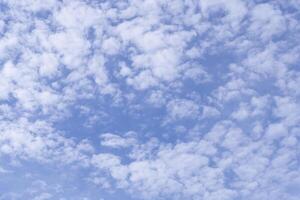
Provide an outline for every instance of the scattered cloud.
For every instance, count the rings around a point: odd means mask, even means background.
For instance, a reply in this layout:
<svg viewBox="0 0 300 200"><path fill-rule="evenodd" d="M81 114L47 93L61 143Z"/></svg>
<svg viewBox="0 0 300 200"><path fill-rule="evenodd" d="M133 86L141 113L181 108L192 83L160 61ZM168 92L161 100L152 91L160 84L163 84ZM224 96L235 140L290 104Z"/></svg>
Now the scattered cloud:
<svg viewBox="0 0 300 200"><path fill-rule="evenodd" d="M0 5L0 199L6 200L31 199L37 200L58 199L189 199L220 200L245 199L249 200L274 199L299 200L300 171L299 166L300 81L299 62L299 4L297 0L279 1L236 0L228 1L222 0L200 1L185 0L105 1L84 0L62 1L58 0L34 1L3 0ZM61 178L52 178L59 173Z"/></svg>

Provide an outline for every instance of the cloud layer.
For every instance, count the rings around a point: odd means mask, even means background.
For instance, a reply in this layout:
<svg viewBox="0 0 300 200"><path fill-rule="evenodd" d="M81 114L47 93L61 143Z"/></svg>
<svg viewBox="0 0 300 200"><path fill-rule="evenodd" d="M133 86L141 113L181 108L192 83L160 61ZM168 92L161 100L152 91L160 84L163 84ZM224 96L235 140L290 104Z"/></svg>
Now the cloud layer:
<svg viewBox="0 0 300 200"><path fill-rule="evenodd" d="M300 134L300 80L299 61L300 3L295 0L280 1L204 0L145 0L141 1L55 0L2 0L0 6L0 200L32 199L37 200L58 199L62 200L153 199L231 200L235 199L250 200L278 199L297 200L300 196L299 144Z"/></svg>

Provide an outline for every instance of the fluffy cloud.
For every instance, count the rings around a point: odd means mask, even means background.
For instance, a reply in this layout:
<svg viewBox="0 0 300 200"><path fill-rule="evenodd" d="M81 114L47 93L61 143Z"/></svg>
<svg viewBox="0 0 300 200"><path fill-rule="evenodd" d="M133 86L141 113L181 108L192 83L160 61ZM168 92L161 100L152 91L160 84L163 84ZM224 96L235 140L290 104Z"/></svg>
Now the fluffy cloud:
<svg viewBox="0 0 300 200"><path fill-rule="evenodd" d="M101 145L113 148L120 148L129 147L133 145L137 142L135 138L134 137L135 134L131 132L127 132L129 133L125 134L125 137L120 136L115 134L109 133L101 134L100 139L101 137Z"/></svg>
<svg viewBox="0 0 300 200"><path fill-rule="evenodd" d="M196 103L190 100L182 99L176 99L171 101L167 104L167 108L168 114L170 117L170 118L175 120L177 119L192 118L196 118L199 113L200 106Z"/></svg>

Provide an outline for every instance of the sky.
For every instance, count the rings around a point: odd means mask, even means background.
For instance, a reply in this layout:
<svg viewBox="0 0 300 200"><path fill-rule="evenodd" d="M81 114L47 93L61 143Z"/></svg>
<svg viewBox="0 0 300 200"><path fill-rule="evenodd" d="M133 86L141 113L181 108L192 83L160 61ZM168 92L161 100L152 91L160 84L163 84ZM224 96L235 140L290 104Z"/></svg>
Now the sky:
<svg viewBox="0 0 300 200"><path fill-rule="evenodd" d="M300 200L300 2L300 0L43 0L0 0L0 200L253 200Z"/></svg>

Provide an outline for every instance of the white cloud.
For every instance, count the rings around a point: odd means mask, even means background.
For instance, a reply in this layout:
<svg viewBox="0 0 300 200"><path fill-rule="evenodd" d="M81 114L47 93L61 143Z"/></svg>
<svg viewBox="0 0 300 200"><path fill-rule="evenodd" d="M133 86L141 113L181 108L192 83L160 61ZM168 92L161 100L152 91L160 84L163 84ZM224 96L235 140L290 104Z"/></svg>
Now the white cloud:
<svg viewBox="0 0 300 200"><path fill-rule="evenodd" d="M275 116L280 117L287 126L293 126L300 123L300 111L298 103L294 100L288 97L275 97L276 105L274 112Z"/></svg>
<svg viewBox="0 0 300 200"><path fill-rule="evenodd" d="M197 118L199 114L200 105L191 100L183 99L175 99L168 102L167 107L168 116L173 120L188 118L194 119L192 118Z"/></svg>
<svg viewBox="0 0 300 200"><path fill-rule="evenodd" d="M103 41L102 47L104 52L105 53L109 55L114 55L118 53L119 53L120 49L120 42L115 38L111 37L106 39Z"/></svg>
<svg viewBox="0 0 300 200"><path fill-rule="evenodd" d="M157 79L154 78L152 74L149 70L145 70L141 72L136 76L132 78L127 78L127 84L134 86L136 89L141 90L147 89L153 86L156 86L158 83Z"/></svg>
<svg viewBox="0 0 300 200"><path fill-rule="evenodd" d="M120 158L112 154L104 153L102 154L93 155L93 157L91 159L91 164L98 168L103 169L109 169L113 167L119 166L121 163Z"/></svg>
<svg viewBox="0 0 300 200"><path fill-rule="evenodd" d="M13 122L3 121L0 124L1 133L0 140L1 147L0 150L0 155L5 155L26 160L27 159L31 159L46 163L59 161L65 163L71 163L78 162L83 165L85 165L87 161L88 155L91 151L91 149L87 150L82 148L82 143L76 144L70 139L65 138L57 133L53 129L50 124L43 121L38 121L31 123L26 118L22 118Z"/></svg>
<svg viewBox="0 0 300 200"><path fill-rule="evenodd" d="M232 117L235 119L240 120L244 120L248 118L250 114L250 111L248 109L249 104L248 106L245 104L240 104L238 110L232 113Z"/></svg>
<svg viewBox="0 0 300 200"><path fill-rule="evenodd" d="M255 6L251 12L251 19L252 23L250 27L249 26L249 31L251 34L258 35L264 40L270 40L272 36L277 35L283 32L286 28L286 24L285 20L280 11L276 9L270 4L259 4Z"/></svg>
<svg viewBox="0 0 300 200"><path fill-rule="evenodd" d="M42 76L50 77L56 75L58 72L58 65L59 65L57 57L56 58L55 54L47 53L45 53L41 55L41 60L39 72L41 75Z"/></svg>
<svg viewBox="0 0 300 200"><path fill-rule="evenodd" d="M109 133L105 133L100 135L101 141L101 145L104 146L114 148L124 148L129 147L133 145L137 142L135 138L134 137L134 133L128 132L130 133L125 134L124 137L115 134Z"/></svg>
<svg viewBox="0 0 300 200"><path fill-rule="evenodd" d="M165 98L163 91L159 90L156 90L152 91L148 99L147 100L148 104L149 102L150 104L155 106L160 107L164 105L165 105L166 100L166 96Z"/></svg>
<svg viewBox="0 0 300 200"><path fill-rule="evenodd" d="M224 17L224 21L230 24L231 24L232 27L236 28L240 25L239 24L243 19L247 12L247 8L244 2L239 0L235 0L228 2L225 0L214 0L210 1L200 1L201 9L205 16L209 16L222 9L226 10L226 16Z"/></svg>
<svg viewBox="0 0 300 200"><path fill-rule="evenodd" d="M275 124L270 124L267 129L266 132L266 137L272 140L273 139L279 139L286 135L288 135L288 129L281 123L273 123Z"/></svg>
<svg viewBox="0 0 300 200"><path fill-rule="evenodd" d="M76 67L80 67L83 64L84 58L89 52L90 45L88 41L81 35L75 31L67 30L68 31L55 33L49 36L49 40L51 45L53 48L62 58L60 59L62 63L66 65L66 67L71 69Z"/></svg>

